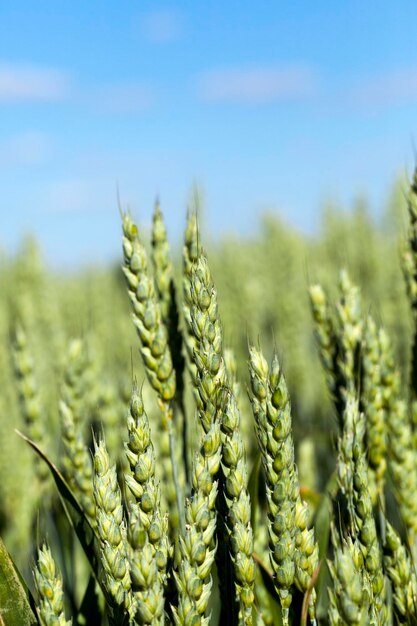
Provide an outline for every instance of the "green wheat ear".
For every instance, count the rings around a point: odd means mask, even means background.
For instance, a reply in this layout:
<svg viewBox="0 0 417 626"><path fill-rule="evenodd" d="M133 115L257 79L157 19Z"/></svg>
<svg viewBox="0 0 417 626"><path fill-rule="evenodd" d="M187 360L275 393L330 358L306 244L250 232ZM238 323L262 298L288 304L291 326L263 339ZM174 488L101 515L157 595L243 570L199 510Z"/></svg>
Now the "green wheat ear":
<svg viewBox="0 0 417 626"><path fill-rule="evenodd" d="M198 229L197 214L195 210L189 210L187 216L187 221L184 239L183 254L183 311L185 322L184 342L187 354L187 366L192 380L196 379L196 372L193 357L194 350L196 346L196 339L192 331L191 311L192 303L191 283L192 277L192 270L200 255L200 246L198 238Z"/></svg>
<svg viewBox="0 0 417 626"><path fill-rule="evenodd" d="M57 569L56 565L49 547L45 543L38 551L38 557L36 565L33 572L35 584L39 599L37 610L40 621L43 626L71 626L72 620L67 621L65 617L64 608L64 596L61 576Z"/></svg>
<svg viewBox="0 0 417 626"><path fill-rule="evenodd" d="M151 255L154 272L156 291L160 306L162 319L168 331L169 339L169 343L176 373L177 391L183 392L183 382L182 378L184 367L184 359L182 353L182 337L179 327L179 315L176 298L177 297L174 279L174 275L166 229L159 201L157 201L154 210L152 232L152 242Z"/></svg>
<svg viewBox="0 0 417 626"><path fill-rule="evenodd" d="M212 571L216 550L214 539L217 520L216 503L218 491L218 479L221 457L221 417L220 392L225 381L221 355L222 347L221 331L217 313L217 298L206 260L201 257L190 269L189 316L187 322L189 326L189 336L192 337L194 366L192 372L199 419L204 431L204 435L200 446L194 457L191 474L192 494L186 505L186 526L179 543L181 558L175 577L179 600L177 608L173 609L175 624L185 626L192 623L199 624L208 624L207 610L212 588Z"/></svg>
<svg viewBox="0 0 417 626"><path fill-rule="evenodd" d="M338 342L336 331L336 324L329 305L327 296L321 285L318 284L310 286L309 290L310 302L314 324L314 333L318 345L320 358L325 373L327 386L331 397L334 403L340 424L344 408L344 398L345 378L344 373L340 368L341 363L339 358L340 348Z"/></svg>
<svg viewBox="0 0 417 626"><path fill-rule="evenodd" d="M116 467L111 465L104 440L94 441L94 496L96 507L96 519L97 531L101 544L101 559L104 575L104 583L108 594L115 606L130 610L132 601L130 571L127 550L126 527L123 511L122 496L117 479Z"/></svg>
<svg viewBox="0 0 417 626"><path fill-rule="evenodd" d="M363 388L361 400L366 419L366 440L368 468L369 487L374 506L378 500L384 505L384 496L385 476L387 465L387 413L384 400L385 387L383 381L381 364L384 358L382 353L381 334L372 318L369 315L365 329L365 338L363 352Z"/></svg>
<svg viewBox="0 0 417 626"><path fill-rule="evenodd" d="M274 574L275 586L280 598L284 626L289 626L289 611L292 600L292 587L295 581L296 571L295 567L296 551L296 506L299 495L299 491L294 462L294 450L291 433L291 413L289 396L285 381L276 355L274 355L270 369L261 351L251 346L249 365L252 395L251 396L258 438L266 480L267 509L268 513L268 527L270 542L270 559Z"/></svg>
<svg viewBox="0 0 417 626"><path fill-rule="evenodd" d="M165 623L164 606L164 589L160 574L158 558L155 547L150 540L150 534L145 530L138 505L132 505L130 510L127 535L129 547L128 552L132 590L132 603L131 612L141 624L152 626L161 626Z"/></svg>
<svg viewBox="0 0 417 626"><path fill-rule="evenodd" d="M369 588L363 576L363 564L358 547L352 540L348 540L343 546L335 546L335 554L333 562L329 563L329 567L333 581L333 588L328 589L330 604L328 614L329 621L331 626L341 626L346 624L350 626L366 626L368 617L368 613L371 601Z"/></svg>
<svg viewBox="0 0 417 626"><path fill-rule="evenodd" d="M411 625L417 623L417 581L415 568L409 553L392 525L386 522L386 539L384 560L385 568L392 585L394 604L394 613L398 624L404 624Z"/></svg>
<svg viewBox="0 0 417 626"><path fill-rule="evenodd" d="M157 570L161 584L165 587L167 580L167 569L168 561L172 556L172 550L168 537L168 521L167 516L162 514L160 488L156 481L155 474L155 456L148 419L144 407L142 398L136 387L133 390L127 421L129 439L125 444L125 451L130 467L130 473L125 474L125 481L135 500L135 504L129 525L129 529L133 527L143 529L148 541L149 547L147 551L151 553L152 557L157 565ZM135 543L132 559L135 560L137 556L135 552L138 548Z"/></svg>
<svg viewBox="0 0 417 626"><path fill-rule="evenodd" d="M95 525L95 507L92 480L92 465L91 456L83 436L84 426L85 395L87 366L85 343L80 340L72 340L69 345L67 353L67 361L58 409L60 418L63 449L62 463L64 475L68 483L93 526Z"/></svg>
<svg viewBox="0 0 417 626"><path fill-rule="evenodd" d="M160 305L155 292L155 286L149 274L147 255L144 247L138 238L138 228L127 213L122 217L124 262L123 269L126 280L129 296L133 310L133 320L141 342L141 352L147 376L151 385L157 393L162 415L162 430L169 439L169 445L163 465L167 488L173 482L174 489L167 492L171 514L170 519L174 527L184 524L183 500L178 475L178 471L176 459L174 430L172 422L174 415L174 400L176 393L176 377L169 342L168 332L163 320Z"/></svg>
<svg viewBox="0 0 417 626"><path fill-rule="evenodd" d="M380 361L384 408L386 412L388 463L394 488L394 495L403 521L407 530L407 538L414 557L416 556L417 544L417 499L415 495L417 491L417 457L414 445L413 429L410 420L407 403L401 396L400 390L401 384L400 374L395 365L391 343L386 332L382 328L380 332L381 357Z"/></svg>
<svg viewBox="0 0 417 626"><path fill-rule="evenodd" d="M247 474L247 466L243 441L239 428L240 416L236 400L231 390L226 390L227 399L222 422L223 443L222 450L222 464L223 484L226 507L226 517L227 539L233 563L236 595L239 605L239 623L243 626L252 626L252 615L254 603L255 566L253 558L253 532L251 524L251 506L249 494L247 488L248 479Z"/></svg>
<svg viewBox="0 0 417 626"><path fill-rule="evenodd" d="M252 609L254 601L254 586L253 535L250 520L250 499L247 490L247 471L244 446L240 430L240 416L237 403L229 384L223 352L223 341L221 324L217 304L217 295L206 257L201 254L190 269L189 314L189 326L194 345L193 358L195 369L195 385L198 414L205 433L220 427L221 437L217 444L222 458L220 481L221 486L217 508L220 512L220 524L218 530L220 548L217 556L221 590L224 603L237 603L239 616L242 624L252 625ZM226 590L225 571L231 559L234 580L236 600L224 597Z"/></svg>
<svg viewBox="0 0 417 626"><path fill-rule="evenodd" d="M91 457L83 438L79 430L79 425L75 422L73 413L69 405L62 399L59 403L59 412L61 423L61 434L64 451L63 462L62 460L64 474L70 486L93 527L95 526L95 504L94 500L92 478L93 474Z"/></svg>
<svg viewBox="0 0 417 626"><path fill-rule="evenodd" d="M409 231L406 246L403 252L403 271L406 285L407 293L414 318L417 316L417 223L417 169L416 167L408 192L407 203L409 222Z"/></svg>
<svg viewBox="0 0 417 626"><path fill-rule="evenodd" d="M173 268L171 259L167 233L159 200L157 200L155 204L152 227L151 252L152 263L154 268L155 284L156 290L160 305L162 318L168 328L171 305L171 290L173 283Z"/></svg>
<svg viewBox="0 0 417 626"><path fill-rule="evenodd" d="M334 403L339 423L340 429L343 430L343 418L347 395L360 389L360 357L363 338L363 324L359 289L351 281L347 271L342 270L339 277L339 299L336 303L334 313L330 308L326 294L320 285L314 285L310 287L309 293L315 328L315 334L319 348L320 356L325 371L328 388Z"/></svg>
<svg viewBox="0 0 417 626"><path fill-rule="evenodd" d="M181 432L183 450L179 450L178 459L184 459L184 467L185 477L188 481L189 470L188 463L188 427L184 403L184 377L185 359L183 353L183 338L180 328L180 317L177 302L177 294L174 279L174 274L165 224L159 201L156 201L153 217L151 247L151 256L154 273L155 289L161 312L161 316L168 333L168 341L176 378L175 405L175 418L176 434Z"/></svg>
<svg viewBox="0 0 417 626"><path fill-rule="evenodd" d="M208 626L209 620L207 613L212 587L212 571L216 550L214 539L216 528L216 501L218 490L218 483L214 478L219 472L221 455L220 442L220 426L216 422L204 436L199 450L195 454L192 469L192 494L186 505L186 520L185 531L179 538L180 560L174 574L178 595L178 607L172 607L175 626L187 626L191 624L200 624L204 626Z"/></svg>
<svg viewBox="0 0 417 626"><path fill-rule="evenodd" d="M163 403L169 403L174 397L176 388L175 381L175 372L173 368L171 355L168 344L168 337L166 328L162 320L161 310L156 297L154 285L148 273L148 264L146 251L139 240L137 227L126 213L123 217L123 240L124 262L123 269L133 310L133 320L142 344L141 350L147 375L150 383L157 393Z"/></svg>
<svg viewBox="0 0 417 626"><path fill-rule="evenodd" d="M12 347L14 370L17 381L18 394L21 410L28 432L28 436L41 447L45 451L47 440L43 420L45 416L45 409L40 394L38 384L35 377L34 359L30 351L26 334L22 326L18 325L15 330L12 343ZM45 463L40 462L40 458L36 456L35 467L36 474L41 484L45 483L49 475L49 471Z"/></svg>
<svg viewBox="0 0 417 626"><path fill-rule="evenodd" d="M352 410L354 410L353 421L352 470L353 475L352 488L353 520L353 531L358 538L359 545L362 552L364 564L364 572L368 576L372 593L372 614L375 624L388 624L388 616L385 578L383 573L381 549L374 517L368 475L368 470L364 446L364 437L366 426L364 422L364 415L359 413L352 404Z"/></svg>

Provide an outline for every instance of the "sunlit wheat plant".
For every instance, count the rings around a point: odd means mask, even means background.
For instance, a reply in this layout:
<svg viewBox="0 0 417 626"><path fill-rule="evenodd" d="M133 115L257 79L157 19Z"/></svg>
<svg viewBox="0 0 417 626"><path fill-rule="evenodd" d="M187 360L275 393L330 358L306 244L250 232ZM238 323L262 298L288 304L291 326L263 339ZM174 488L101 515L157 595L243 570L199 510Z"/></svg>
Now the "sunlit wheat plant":
<svg viewBox="0 0 417 626"><path fill-rule="evenodd" d="M1 485L0 527L6 541L0 540L0 622L9 626L72 624L119 625L332 626L417 624L417 346L417 174L408 192L409 230L402 257L409 307L389 313L385 282L355 284L361 276L353 262L336 277L334 269L339 234L309 246L271 221L259 243L208 245L200 228L196 195L188 211L181 264L170 248L161 204L156 202L149 245L130 213L122 213L121 273L105 274L98 270L75 281L43 273L27 251L26 258L1 267L0 278L6 297L0 308L0 333L5 345L0 349ZM300 260L307 250L315 280L310 287L303 283ZM385 235L374 229L381 242L381 277L387 280ZM379 293L386 317L369 303L369 293ZM10 429L16 415L24 444ZM305 303L309 294L312 318ZM398 274L389 288L397 289ZM379 322L388 318L388 330Z"/></svg>

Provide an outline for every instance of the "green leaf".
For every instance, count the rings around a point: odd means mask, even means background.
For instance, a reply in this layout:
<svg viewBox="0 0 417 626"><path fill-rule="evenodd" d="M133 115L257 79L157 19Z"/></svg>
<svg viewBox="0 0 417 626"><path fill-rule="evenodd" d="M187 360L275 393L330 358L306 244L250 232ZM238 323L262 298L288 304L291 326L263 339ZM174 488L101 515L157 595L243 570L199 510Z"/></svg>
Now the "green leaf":
<svg viewBox="0 0 417 626"><path fill-rule="evenodd" d="M326 558L329 541L332 507L332 503L328 494L323 494L321 501L317 509L314 520L315 536L318 542L319 554L320 559Z"/></svg>
<svg viewBox="0 0 417 626"><path fill-rule="evenodd" d="M269 604L269 610L272 617L274 626L282 626L283 622L282 617L281 607L279 601L273 596L269 594L268 596Z"/></svg>
<svg viewBox="0 0 417 626"><path fill-rule="evenodd" d="M315 587L317 595L317 606L327 612L328 599L327 588L330 581L330 575L327 564L327 557L330 535L330 528L332 516L332 501L328 491L322 495L321 501L316 511L314 522L315 534L319 549L319 558L321 562L320 572Z"/></svg>
<svg viewBox="0 0 417 626"><path fill-rule="evenodd" d="M112 618L112 623L119 625L126 623L127 617L121 607L115 606L112 598L108 593L103 583L101 573L101 564L100 559L101 549L100 542L89 522L86 516L59 470L44 452L34 442L17 430L17 434L25 440L48 466L51 472L58 490L62 505L71 526L74 530L78 538L88 560L92 571L96 579L99 584L107 603L112 609L112 615L107 617Z"/></svg>
<svg viewBox="0 0 417 626"><path fill-rule="evenodd" d="M92 574L89 579L87 587L77 615L77 624L81 625L94 624L100 624L102 619L99 602L100 598L96 590L96 582L95 578Z"/></svg>
<svg viewBox="0 0 417 626"><path fill-rule="evenodd" d="M261 455L260 451L257 451L254 462L249 479L248 484L248 491L250 496L251 508L251 525L253 530L254 536L258 519L259 510L259 483L261 472L260 473L261 465Z"/></svg>
<svg viewBox="0 0 417 626"><path fill-rule="evenodd" d="M262 586L264 591L267 595L268 599L268 609L273 619L274 626L282 626L282 618L281 607L279 597L275 587L272 573L260 557L254 552L254 559L257 565L257 571L260 576L257 576L255 591L259 593L260 587Z"/></svg>
<svg viewBox="0 0 417 626"><path fill-rule="evenodd" d="M100 582L98 575L100 567L98 557L100 553L100 546L99 541L86 516L77 501L71 490L59 470L44 452L32 441L20 432L16 430L17 434L25 440L45 462L48 466L51 472L58 490L62 505L71 526L74 530L77 536L89 562L93 572Z"/></svg>
<svg viewBox="0 0 417 626"><path fill-rule="evenodd" d="M28 626L40 623L31 608L34 604L33 599L18 570L14 564L3 542L0 537L0 626Z"/></svg>

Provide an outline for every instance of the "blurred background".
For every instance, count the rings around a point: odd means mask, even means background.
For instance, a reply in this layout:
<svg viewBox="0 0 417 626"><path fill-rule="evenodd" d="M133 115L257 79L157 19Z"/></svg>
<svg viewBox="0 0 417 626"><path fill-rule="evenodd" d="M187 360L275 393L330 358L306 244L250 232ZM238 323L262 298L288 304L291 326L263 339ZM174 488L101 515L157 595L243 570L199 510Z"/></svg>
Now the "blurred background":
<svg viewBox="0 0 417 626"><path fill-rule="evenodd" d="M380 216L395 178L414 164L413 142L417 99L417 63L415 42L416 4L411 0L396 3L391 0L335 2L324 0L287 3L236 1L118 2L42 0L36 1L2 2L0 8L0 174L1 196L0 242L9 250L15 250L23 233L34 232L49 262L60 269L119 258L117 192L144 225L149 224L154 196L159 193L172 241L179 242L190 186L197 182L205 192L207 229L216 239L227 232L247 237L259 228L259 214L267 210L279 213L304 233L317 232L321 205L330 200L339 207L350 207L357 196L366 196L372 213Z"/></svg>
<svg viewBox="0 0 417 626"><path fill-rule="evenodd" d="M86 355L86 434L91 437L90 423L103 422L114 459L122 456L126 410L133 379L145 380L122 274L121 224L118 203L132 211L148 246L155 196L159 196L171 243L179 302L181 297L181 252L187 207L197 193L203 242L218 291L226 345L234 350L241 390L242 427L251 465L255 443L247 392L248 341L260 340L268 357L276 344L291 391L297 459L303 486L320 491L333 468L335 422L315 344L307 290L310 283L321 281L335 302L339 271L345 267L362 291L363 315L369 313L389 331L401 370L407 374L412 323L401 272L400 254L406 233L405 183L414 168L417 101L417 49L415 44L416 0L391 1L307 2L160 2L28 1L0 3L0 390L0 532L19 565L25 570L34 544L40 490L27 491L33 480L34 457L14 433L15 426L30 433L30 420L19 398L22 373L16 372L17 326L23 328L37 410L49 435L48 452L57 461L62 453L58 404L71 361L71 340L82 337L79 352ZM147 411L159 419L155 398L145 387ZM189 392L190 419L194 416Z"/></svg>

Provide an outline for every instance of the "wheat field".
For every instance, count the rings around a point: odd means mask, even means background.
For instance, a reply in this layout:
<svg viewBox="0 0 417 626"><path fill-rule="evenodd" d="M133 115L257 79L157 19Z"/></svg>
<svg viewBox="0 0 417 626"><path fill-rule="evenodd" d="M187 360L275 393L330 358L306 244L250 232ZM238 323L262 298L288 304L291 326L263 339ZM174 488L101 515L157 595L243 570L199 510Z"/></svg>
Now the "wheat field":
<svg viewBox="0 0 417 626"><path fill-rule="evenodd" d="M27 239L15 255L3 253L0 259L0 569L0 621L9 626L73 624L148 625L317 626L417 624L417 310L417 173L409 184L396 184L384 214L376 221L362 201L345 214L327 205L317 234L301 234L272 214L263 216L257 232L245 238L224 237L215 243L200 225L198 196L194 193L187 209L183 241L170 245L161 204L155 203L149 239L130 212L121 212L120 257L114 267L82 269L66 274L45 266L35 240Z"/></svg>

